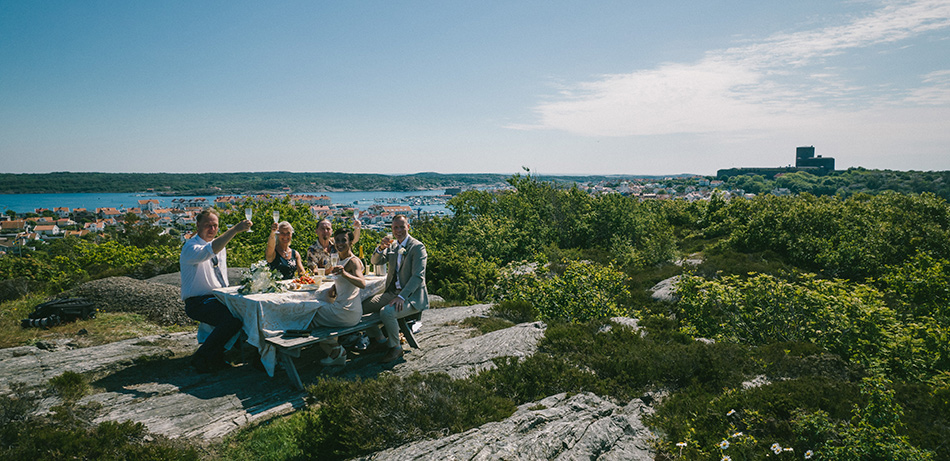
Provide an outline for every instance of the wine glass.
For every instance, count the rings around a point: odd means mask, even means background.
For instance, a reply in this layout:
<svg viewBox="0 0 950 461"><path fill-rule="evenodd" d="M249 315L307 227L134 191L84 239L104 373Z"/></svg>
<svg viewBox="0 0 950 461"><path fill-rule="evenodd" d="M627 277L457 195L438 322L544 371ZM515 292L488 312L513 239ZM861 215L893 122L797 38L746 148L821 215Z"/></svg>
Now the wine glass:
<svg viewBox="0 0 950 461"><path fill-rule="evenodd" d="M357 209L358 210L354 210L353 217L354 221L358 220L360 215L360 211Z"/></svg>
<svg viewBox="0 0 950 461"><path fill-rule="evenodd" d="M278 223L280 218L280 214L278 210L274 210L272 213L272 216L274 223Z"/></svg>
<svg viewBox="0 0 950 461"><path fill-rule="evenodd" d="M248 208L245 208L244 212L246 220L250 221L252 217L252 210L249 206ZM250 228L246 231L248 232L252 232Z"/></svg>

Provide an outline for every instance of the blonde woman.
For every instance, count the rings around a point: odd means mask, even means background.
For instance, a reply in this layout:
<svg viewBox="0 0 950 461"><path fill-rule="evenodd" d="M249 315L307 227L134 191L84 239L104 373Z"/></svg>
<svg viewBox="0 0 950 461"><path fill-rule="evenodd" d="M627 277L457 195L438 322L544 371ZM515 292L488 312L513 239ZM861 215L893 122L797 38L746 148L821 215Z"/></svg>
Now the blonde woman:
<svg viewBox="0 0 950 461"><path fill-rule="evenodd" d="M268 239L265 254L268 267L279 272L284 280L294 279L298 274L304 274L304 268L301 256L297 251L290 248L290 245L294 231L292 225L287 221L281 221L283 222L271 224L271 233Z"/></svg>

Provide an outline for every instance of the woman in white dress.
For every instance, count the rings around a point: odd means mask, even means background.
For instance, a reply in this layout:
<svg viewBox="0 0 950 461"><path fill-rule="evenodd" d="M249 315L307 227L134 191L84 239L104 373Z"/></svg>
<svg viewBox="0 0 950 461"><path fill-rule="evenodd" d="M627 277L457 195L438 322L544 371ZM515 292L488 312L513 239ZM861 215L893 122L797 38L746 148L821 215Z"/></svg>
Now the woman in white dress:
<svg viewBox="0 0 950 461"><path fill-rule="evenodd" d="M345 327L355 325L359 322L363 314L360 294L360 290L366 286L362 262L359 258L352 254L351 247L354 237L353 233L340 228L333 234L334 244L341 261L329 271L334 275L334 284L329 291L328 295L329 299L318 307L311 324L311 328L322 326L333 327ZM345 350L337 344L336 339L320 342L320 346L329 357L320 361L323 366L341 365L345 364L346 358Z"/></svg>

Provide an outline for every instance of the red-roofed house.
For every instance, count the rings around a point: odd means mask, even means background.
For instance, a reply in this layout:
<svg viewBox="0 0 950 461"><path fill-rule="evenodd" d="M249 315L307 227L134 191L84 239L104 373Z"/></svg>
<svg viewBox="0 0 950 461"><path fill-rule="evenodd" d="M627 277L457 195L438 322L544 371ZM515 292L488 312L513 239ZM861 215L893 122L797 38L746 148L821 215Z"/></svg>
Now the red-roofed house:
<svg viewBox="0 0 950 461"><path fill-rule="evenodd" d="M63 218L68 217L70 212L70 211L68 207L56 207L52 210L58 217Z"/></svg>
<svg viewBox="0 0 950 461"><path fill-rule="evenodd" d="M316 205L309 208L314 217L326 216L333 215L329 207L325 205Z"/></svg>
<svg viewBox="0 0 950 461"><path fill-rule="evenodd" d="M161 205L157 199L146 199L144 200L138 200L138 205L139 203L140 208L145 209L143 210L153 211Z"/></svg>
<svg viewBox="0 0 950 461"><path fill-rule="evenodd" d="M296 194L289 196L292 203L307 203L313 205L325 205L329 206L331 203L331 198L325 195L318 196L312 195L302 195Z"/></svg>
<svg viewBox="0 0 950 461"><path fill-rule="evenodd" d="M32 230L36 233L43 236L53 236L61 234L60 228L55 224L42 224L37 226Z"/></svg>
<svg viewBox="0 0 950 461"><path fill-rule="evenodd" d="M91 232L101 232L105 230L105 222L101 220L98 220L94 222L89 222L85 223L84 228L85 229Z"/></svg>
<svg viewBox="0 0 950 461"><path fill-rule="evenodd" d="M105 208L97 208L96 213L98 217L103 219L110 218L116 218L121 217L123 213L117 209L113 207L107 207Z"/></svg>
<svg viewBox="0 0 950 461"><path fill-rule="evenodd" d="M26 220L11 220L9 221L4 221L0 222L0 230L5 231L15 231L17 232L26 230Z"/></svg>

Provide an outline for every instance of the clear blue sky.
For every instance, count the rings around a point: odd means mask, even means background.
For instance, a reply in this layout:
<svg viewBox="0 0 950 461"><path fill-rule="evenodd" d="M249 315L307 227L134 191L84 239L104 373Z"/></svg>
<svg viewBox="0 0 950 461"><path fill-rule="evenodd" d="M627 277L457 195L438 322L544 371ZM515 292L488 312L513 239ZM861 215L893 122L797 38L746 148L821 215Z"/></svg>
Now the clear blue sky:
<svg viewBox="0 0 950 461"><path fill-rule="evenodd" d="M0 172L66 171L147 172L322 171L389 173L519 172L523 165L540 174L714 174L717 169L739 166L781 166L793 163L796 146L814 145L818 154L835 157L839 168L950 170L950 0L894 1L555 1L146 1L0 1Z"/></svg>

